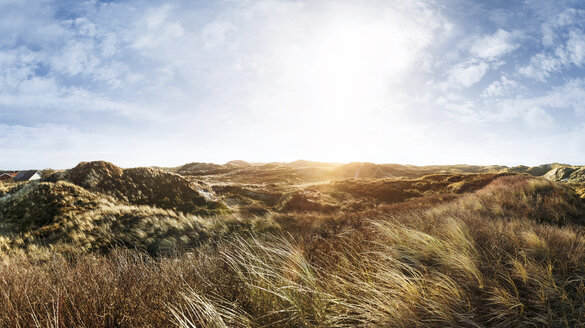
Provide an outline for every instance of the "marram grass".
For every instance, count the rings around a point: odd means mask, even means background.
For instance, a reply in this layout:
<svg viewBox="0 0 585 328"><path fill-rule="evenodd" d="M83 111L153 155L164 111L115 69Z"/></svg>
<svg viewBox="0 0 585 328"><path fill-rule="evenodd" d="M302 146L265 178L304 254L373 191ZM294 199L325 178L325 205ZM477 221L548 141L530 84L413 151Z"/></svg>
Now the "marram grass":
<svg viewBox="0 0 585 328"><path fill-rule="evenodd" d="M260 217L225 214L203 217L170 209L112 202L61 183L67 194L77 193L91 205L89 210L73 215L64 214L49 224L35 229L8 233L19 221L8 222L0 239L0 326L5 327L577 327L585 325L585 236L581 221L585 213L580 198L567 186L521 176L499 177L474 192L441 200L433 196L363 211L324 213L289 212L282 214L270 212ZM24 187L18 197L24 197L34 190Z"/></svg>

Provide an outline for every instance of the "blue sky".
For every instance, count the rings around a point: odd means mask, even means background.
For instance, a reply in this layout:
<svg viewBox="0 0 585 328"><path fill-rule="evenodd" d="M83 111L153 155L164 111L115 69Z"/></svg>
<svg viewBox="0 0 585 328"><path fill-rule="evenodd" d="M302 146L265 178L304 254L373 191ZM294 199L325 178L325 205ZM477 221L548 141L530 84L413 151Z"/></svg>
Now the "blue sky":
<svg viewBox="0 0 585 328"><path fill-rule="evenodd" d="M177 165L191 161L224 162L235 159L254 161L290 161L298 159L344 162L355 161L422 164L536 164L554 162L585 164L585 5L584 1L523 1L329 0L104 1L0 0L0 169L67 168L81 161L104 159L122 166Z"/></svg>

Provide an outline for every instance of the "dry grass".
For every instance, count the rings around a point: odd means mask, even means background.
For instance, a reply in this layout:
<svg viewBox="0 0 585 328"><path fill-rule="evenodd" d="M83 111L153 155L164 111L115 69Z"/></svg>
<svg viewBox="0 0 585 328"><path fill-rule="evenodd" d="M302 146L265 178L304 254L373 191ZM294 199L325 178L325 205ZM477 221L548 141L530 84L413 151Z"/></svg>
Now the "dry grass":
<svg viewBox="0 0 585 328"><path fill-rule="evenodd" d="M365 197L371 206L346 211L341 202L336 212L313 207L308 211L287 211L250 218L234 215L201 217L172 210L128 204L91 203L93 196L62 182L61 188L88 200L88 208L75 215L52 216L49 226L0 236L0 250L4 255L0 273L0 326L13 327L447 327L576 327L585 325L585 231L582 226L585 209L583 202L569 186L523 176L447 176L441 175L399 182L394 186L375 181L350 181L316 188L310 196L325 195L324 203ZM409 196L396 203L393 192L415 189L416 197ZM389 198L380 198L386 189Z"/></svg>

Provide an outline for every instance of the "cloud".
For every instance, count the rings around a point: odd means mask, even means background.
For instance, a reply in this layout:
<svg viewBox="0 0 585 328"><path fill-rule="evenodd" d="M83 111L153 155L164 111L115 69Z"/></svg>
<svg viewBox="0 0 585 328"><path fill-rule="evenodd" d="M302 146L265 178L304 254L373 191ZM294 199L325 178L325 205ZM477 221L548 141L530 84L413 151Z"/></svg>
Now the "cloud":
<svg viewBox="0 0 585 328"><path fill-rule="evenodd" d="M452 65L447 72L447 81L439 84L439 88L444 91L449 90L465 89L471 87L481 81L482 79L489 70L496 70L505 63L499 58L510 53L519 48L520 44L519 41L523 34L518 31L509 32L499 28L494 34L482 35L471 38L473 41L468 45L463 42L463 48L469 49L470 57L461 60L451 52L451 56L460 61ZM496 88L495 84L492 89Z"/></svg>
<svg viewBox="0 0 585 328"><path fill-rule="evenodd" d="M204 53L213 54L217 67L211 73L207 83L220 85L229 103L213 104L218 107L240 109L240 113L247 112L258 121L270 121L293 125L317 125L321 122L355 116L354 122L375 112L391 115L387 108L398 108L402 99L407 99L413 76L419 75L419 66L427 57L425 51L442 25L441 19L418 1L395 6L390 2L375 1L370 5L347 1L298 2L260 1L245 7L229 10L215 20L208 23L202 31ZM209 36L218 33L221 47L209 42ZM241 80L245 83L226 85L225 81ZM342 134L345 127L341 125L333 133Z"/></svg>
<svg viewBox="0 0 585 328"><path fill-rule="evenodd" d="M483 119L482 115L475 102L464 97L453 93L447 93L437 99L436 104L447 111L447 115L451 118L459 122L467 123L478 122L482 121Z"/></svg>
<svg viewBox="0 0 585 328"><path fill-rule="evenodd" d="M520 45L517 41L521 35L518 31L508 32L500 28L497 32L492 35L487 35L473 42L470 50L471 54L477 57L488 60L494 60L517 49Z"/></svg>
<svg viewBox="0 0 585 328"><path fill-rule="evenodd" d="M137 30L141 31L131 46L141 50L146 50L153 49L172 42L177 39L181 38L185 33L184 29L181 22L174 20L170 17L174 9L171 5L166 4L159 7L151 8L147 10L143 17L140 18L135 24Z"/></svg>
<svg viewBox="0 0 585 328"><path fill-rule="evenodd" d="M125 1L0 1L0 125L0 140L43 138L48 142L35 150L38 159L55 158L51 153L59 153L69 159L79 159L86 149L120 160L147 159L155 145L160 145L161 165L196 160L218 161L232 159L231 153L265 160L323 154L323 145L315 140L336 144L327 148L332 157L352 151L367 157L368 152L380 154L379 149L399 149L405 154L433 148L446 149L463 135L499 133L497 141L526 132L526 138L574 128L584 115L585 83L578 78L585 67L585 14L564 2L554 6L535 0L503 5L454 1L439 4L430 0L316 1L258 0L201 2L180 0L171 2ZM10 155L25 164L26 152L11 147ZM459 3L474 10L460 16ZM6 150L11 144L3 143L0 150ZM121 140L125 145L111 146Z"/></svg>
<svg viewBox="0 0 585 328"><path fill-rule="evenodd" d="M234 150L234 138L242 148L263 136L276 144L298 142L299 153L315 144L309 136L299 138L298 129L321 131L342 138L348 129L360 126L359 138L366 138L372 127L366 124L373 115L399 124L401 110L410 99L417 77L430 69L432 57L426 50L449 29L436 6L426 1L374 1L366 4L349 1L298 1L270 0L208 3L176 1L171 4L130 0L123 2L78 1L64 4L54 1L0 3L0 89L0 120L5 126L0 131L0 139L12 134L47 140L46 148L29 147L39 154L37 158L49 158L59 143L67 158L80 158L72 154L84 147L98 153L109 150L108 142L142 138L143 143L181 144L183 140L191 140L194 144L184 146L212 159ZM168 154L167 161L176 161L180 154ZM24 160L15 147L10 154ZM75 136L72 140L59 138L59 134ZM212 145L212 139L222 143Z"/></svg>
<svg viewBox="0 0 585 328"><path fill-rule="evenodd" d="M521 75L538 80L544 82L552 73L556 72L560 72L563 67L568 63L565 55L561 48L557 55L548 55L541 53L534 55L530 60L530 64L521 67L517 70Z"/></svg>
<svg viewBox="0 0 585 328"><path fill-rule="evenodd" d="M482 61L477 62L466 62L459 64L452 68L449 72L448 81L450 84L450 86L467 88L475 84L480 81L489 69L489 65Z"/></svg>
<svg viewBox="0 0 585 328"><path fill-rule="evenodd" d="M490 98L506 96L511 95L519 89L520 85L517 81L509 79L505 76L502 76L501 79L496 81L492 83L482 92L481 97L484 98Z"/></svg>
<svg viewBox="0 0 585 328"><path fill-rule="evenodd" d="M542 25L542 44L545 48L531 57L528 65L524 65L519 67L518 71L521 75L544 82L554 73L559 73L572 67L582 67L585 63L585 11L570 8L564 11Z"/></svg>
<svg viewBox="0 0 585 328"><path fill-rule="evenodd" d="M542 44L547 47L553 47L563 38L562 33L568 28L583 28L583 17L585 17L585 10L580 10L573 8L567 8L546 21L542 25Z"/></svg>
<svg viewBox="0 0 585 328"><path fill-rule="evenodd" d="M505 98L494 103L492 102L486 104L490 106L495 106L496 110L486 111L485 120L500 121L509 121L518 118L520 118L531 127L552 127L556 126L556 121L555 117L566 117L572 114L581 117L585 116L585 111L581 105L585 100L585 80L581 79L573 79L540 95L524 96L519 96L512 98Z"/></svg>
<svg viewBox="0 0 585 328"><path fill-rule="evenodd" d="M517 25L512 29L499 28L494 34L483 34L462 39L457 50L464 55L469 48L470 57L461 59L448 69L447 81L440 84L439 92L452 94L447 97L441 95L442 100L437 103L454 120L479 124L503 123L512 125L516 124L534 130L567 128L576 124L565 117L573 115L581 115L582 110L578 103L583 101L584 80L566 76L569 69L581 69L585 63L585 25L582 18L585 13L579 10L568 8L538 18L542 27L540 35L529 27L522 29ZM525 44L541 38L541 43L532 48ZM480 90L471 87L487 81L491 82ZM491 71L499 71L499 79L488 81L495 74L487 74ZM561 77L558 82L548 82L553 77ZM517 50L514 57L503 57ZM543 84L534 84L531 79ZM477 91L477 97L472 96ZM507 64L503 59L512 63Z"/></svg>
<svg viewBox="0 0 585 328"><path fill-rule="evenodd" d="M569 39L567 42L566 46L568 54L568 58L571 63L577 66L582 66L585 62L585 34L581 31L571 31L569 34Z"/></svg>
<svg viewBox="0 0 585 328"><path fill-rule="evenodd" d="M7 26L0 33L4 42L0 47L0 117L13 119L18 116L23 122L28 115L31 122L48 121L60 124L70 124L75 114L69 115L62 113L94 112L109 113L93 123L97 126L105 125L108 120L119 116L138 117L142 120L162 116L162 109L155 110L156 106L145 97L135 97L155 79L145 80L140 78L141 74L155 75L143 66L137 66L139 55L127 50L135 38L127 38L128 22L118 19L123 17L116 10L128 10L132 6L126 5L79 2L71 5L71 13L62 20L57 13L59 9L55 2L48 1L41 4L33 1L29 3L0 3L0 21L11 21L15 25ZM11 39L12 34L20 37Z"/></svg>
<svg viewBox="0 0 585 328"><path fill-rule="evenodd" d="M585 109L582 105L585 101L585 79L572 79L561 85L541 93L527 93L526 88L504 76L500 80L493 83L482 92L482 98L474 99L455 93L448 93L440 97L436 104L447 111L449 117L458 122L480 124L516 124L516 129L520 130L522 127L514 122L519 120L527 127L534 130L539 129L568 129L579 123L579 119L585 118ZM571 120L563 126L558 122L572 116L579 118Z"/></svg>
<svg viewBox="0 0 585 328"><path fill-rule="evenodd" d="M227 33L237 31L236 27L229 22L214 21L204 26L201 35L202 40L203 44L206 49L210 49L221 45L225 42Z"/></svg>
<svg viewBox="0 0 585 328"><path fill-rule="evenodd" d="M532 107L526 111L522 114L522 118L531 128L536 129L544 129L554 127L555 121L553 117L543 109L539 107Z"/></svg>

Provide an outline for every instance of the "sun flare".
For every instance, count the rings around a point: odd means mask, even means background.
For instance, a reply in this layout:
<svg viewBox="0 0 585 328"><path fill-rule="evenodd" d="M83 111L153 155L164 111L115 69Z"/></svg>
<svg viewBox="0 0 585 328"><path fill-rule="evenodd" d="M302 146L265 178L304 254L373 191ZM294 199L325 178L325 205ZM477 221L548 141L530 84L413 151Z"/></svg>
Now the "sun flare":
<svg viewBox="0 0 585 328"><path fill-rule="evenodd" d="M317 18L311 17L308 26L297 33L279 38L268 51L271 64L265 76L267 81L260 81L252 106L266 126L278 126L270 136L282 144L297 144L298 158L318 158L322 160L348 160L352 156L360 156L379 135L400 124L403 118L401 93L409 78L409 72L420 58L420 51L424 46L424 31L419 27L413 26L409 33L404 30L404 25L412 25L407 16L391 11L378 15L359 7L347 7L332 14L326 12ZM399 140L391 133L386 135L387 140ZM255 133L263 136L267 130L259 129ZM285 157L288 149L278 155ZM411 133L417 133L417 129L411 129Z"/></svg>

